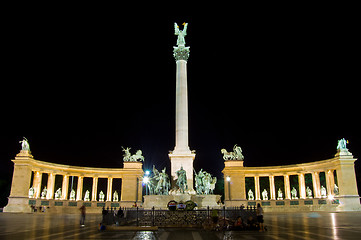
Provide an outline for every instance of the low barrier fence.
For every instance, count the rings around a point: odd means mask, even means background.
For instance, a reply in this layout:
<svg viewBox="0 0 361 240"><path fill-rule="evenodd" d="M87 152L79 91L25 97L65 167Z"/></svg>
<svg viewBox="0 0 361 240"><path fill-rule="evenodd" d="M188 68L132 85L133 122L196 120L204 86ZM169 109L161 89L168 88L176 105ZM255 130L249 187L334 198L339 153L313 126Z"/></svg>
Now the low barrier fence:
<svg viewBox="0 0 361 240"><path fill-rule="evenodd" d="M170 227L202 227L202 225L211 222L209 221L220 220L222 222L235 221L239 216L245 221L250 217L256 220L256 207L252 207L248 206L247 208L238 207L215 209L209 209L211 208L187 211L183 210L172 211L168 210L134 208L118 208L120 209L113 208L107 209L103 208L102 215L103 213L103 224L110 225L126 225L147 226Z"/></svg>

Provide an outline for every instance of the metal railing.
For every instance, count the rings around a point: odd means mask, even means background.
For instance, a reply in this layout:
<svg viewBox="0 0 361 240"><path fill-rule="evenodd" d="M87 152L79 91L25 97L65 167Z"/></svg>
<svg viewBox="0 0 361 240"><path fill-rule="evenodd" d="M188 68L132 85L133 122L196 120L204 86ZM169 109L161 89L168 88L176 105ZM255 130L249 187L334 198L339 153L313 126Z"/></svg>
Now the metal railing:
<svg viewBox="0 0 361 240"><path fill-rule="evenodd" d="M224 222L233 221L240 217L245 221L251 216L254 220L256 217L256 207L248 207L246 208L238 207L215 209L209 209L211 208L188 211L182 210L173 211L167 210L161 210L153 208L151 209L145 209L136 207L138 208L106 208L108 209L103 208L102 215L103 213L103 224L110 225L123 225L146 226L171 227L199 227L215 218L216 218Z"/></svg>

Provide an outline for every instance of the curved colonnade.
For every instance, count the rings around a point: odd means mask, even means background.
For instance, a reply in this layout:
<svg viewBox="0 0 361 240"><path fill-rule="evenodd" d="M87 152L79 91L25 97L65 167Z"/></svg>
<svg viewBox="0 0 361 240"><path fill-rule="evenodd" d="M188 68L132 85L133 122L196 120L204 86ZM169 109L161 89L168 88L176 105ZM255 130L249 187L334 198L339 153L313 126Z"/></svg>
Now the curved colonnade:
<svg viewBox="0 0 361 240"><path fill-rule="evenodd" d="M296 210L361 210L359 197L357 189L354 163L357 159L346 149L339 150L334 158L326 160L300 164L264 167L243 167L243 161L233 160L225 162L225 167L223 171L225 178L225 202L226 206L239 206L243 204L246 207L250 205L252 206L259 202L269 211L283 211L285 207L292 207ZM266 188L269 190L266 199L261 194ZM291 192L293 188L296 189L296 196L292 196ZM248 193L251 190L255 197L249 197ZM278 194L279 189L281 192L281 198ZM260 185L260 179L265 180ZM274 183L277 177L277 184ZM292 183L289 178L292 178ZM306 193L306 188L309 193ZM287 209L292 211L292 208Z"/></svg>
<svg viewBox="0 0 361 240"><path fill-rule="evenodd" d="M90 178L92 183L91 192L87 206L96 208L104 206L115 207L121 206L128 207L132 206L135 202L142 203L142 186L141 178L143 175L142 162L124 162L124 168L98 168L74 166L45 162L34 159L30 151L21 150L12 161L14 162L14 169L13 178L8 205L4 208L4 212L27 212L31 211L30 205L54 207L58 206L63 208L69 206L81 206L84 202L84 195L85 189L83 189L84 178ZM121 192L119 201L113 201L113 180L121 178ZM76 185L74 200L70 198L69 193L71 189L69 188L71 176L77 178ZM55 197L55 181L58 175L61 177L61 196ZM106 189L98 189L98 180L101 178L106 179L107 185ZM107 193L103 201L98 194L102 190ZM47 189L46 195L41 196L44 185ZM29 197L29 188L33 187L33 195ZM47 179L44 184L43 177L46 173Z"/></svg>

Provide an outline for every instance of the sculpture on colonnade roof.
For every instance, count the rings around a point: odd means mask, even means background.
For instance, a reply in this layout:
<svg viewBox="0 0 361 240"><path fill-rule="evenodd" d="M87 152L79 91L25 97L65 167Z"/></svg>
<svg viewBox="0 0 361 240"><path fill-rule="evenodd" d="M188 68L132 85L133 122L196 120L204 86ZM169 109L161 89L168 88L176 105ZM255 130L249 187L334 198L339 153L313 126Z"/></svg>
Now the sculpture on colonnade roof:
<svg viewBox="0 0 361 240"><path fill-rule="evenodd" d="M241 147L237 146L237 143L233 148L233 152L227 152L227 150L225 149L221 149L221 153L223 154L223 159L226 160L244 160L244 156L243 156Z"/></svg>
<svg viewBox="0 0 361 240"><path fill-rule="evenodd" d="M125 162L131 161L129 162L135 162L139 160L140 161L144 161L144 156L142 156L142 151L140 150L137 151L136 154L131 155L130 150L132 148L127 147L127 148L122 147L122 151L124 152L123 159L124 163Z"/></svg>
<svg viewBox="0 0 361 240"><path fill-rule="evenodd" d="M20 150L23 150L30 151L30 147L28 141L24 136L22 141L19 141L20 144L21 142L22 149Z"/></svg>

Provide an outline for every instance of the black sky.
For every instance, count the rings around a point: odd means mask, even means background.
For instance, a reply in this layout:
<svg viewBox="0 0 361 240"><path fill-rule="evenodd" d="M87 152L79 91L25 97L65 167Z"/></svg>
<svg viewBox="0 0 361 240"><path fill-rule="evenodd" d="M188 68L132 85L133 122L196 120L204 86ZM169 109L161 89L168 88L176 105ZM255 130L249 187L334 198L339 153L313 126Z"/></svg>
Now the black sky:
<svg viewBox="0 0 361 240"><path fill-rule="evenodd" d="M189 23L186 44L191 50L188 65L189 115L190 147L198 152L194 163L196 169L202 168L220 177L224 166L220 149L225 148L230 151L235 143L242 147L246 166L257 166L301 163L331 158L336 152L337 140L344 137L350 141L349 148L356 158L361 155L361 139L359 119L359 84L360 56L358 31L355 23L356 17L349 8L329 11L321 8L315 11L310 9L299 11L292 9L288 11L246 14L242 12L219 16L212 13L190 16L171 16L134 14L130 17L112 12L89 13L49 11L33 14L15 13L7 18L3 60L1 96L2 128L0 135L0 153L2 190L10 185L12 173L12 159L20 149L19 142L23 136L27 137L34 157L39 160L73 165L103 167L122 167L122 157L121 146L129 146L133 150L142 149L146 168L156 165L158 169L169 166L168 151L174 149L175 107L175 62L172 56L173 47L176 43L173 26L175 20L180 24L185 21ZM360 165L356 162L359 179L361 175Z"/></svg>

